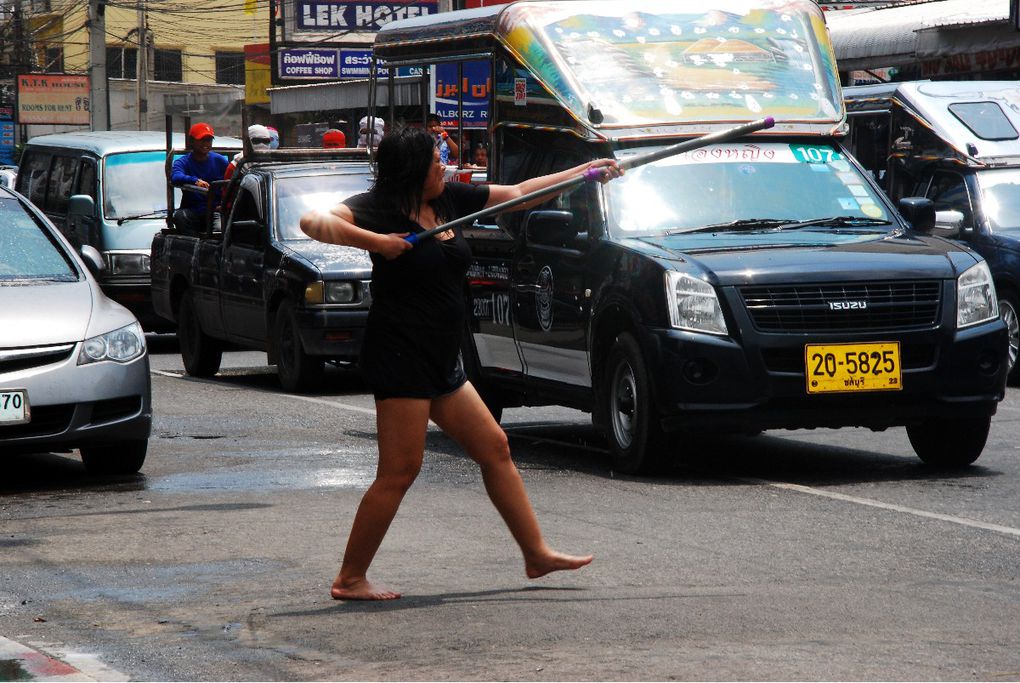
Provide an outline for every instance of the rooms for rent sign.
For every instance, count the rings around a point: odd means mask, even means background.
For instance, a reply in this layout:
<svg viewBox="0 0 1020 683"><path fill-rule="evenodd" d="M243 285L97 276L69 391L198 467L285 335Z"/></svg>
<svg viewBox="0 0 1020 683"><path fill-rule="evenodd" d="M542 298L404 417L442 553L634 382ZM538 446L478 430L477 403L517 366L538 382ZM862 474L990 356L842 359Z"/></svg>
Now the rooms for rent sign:
<svg viewBox="0 0 1020 683"><path fill-rule="evenodd" d="M45 124L90 125L89 86L89 76L82 76L58 74L28 74L17 76L17 123L22 124Z"/></svg>

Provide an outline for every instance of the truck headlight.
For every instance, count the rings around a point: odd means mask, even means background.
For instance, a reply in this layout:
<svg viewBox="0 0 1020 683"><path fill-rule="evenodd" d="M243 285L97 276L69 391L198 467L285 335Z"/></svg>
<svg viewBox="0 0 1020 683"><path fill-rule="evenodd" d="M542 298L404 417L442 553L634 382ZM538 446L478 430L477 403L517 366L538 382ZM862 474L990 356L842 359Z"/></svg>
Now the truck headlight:
<svg viewBox="0 0 1020 683"><path fill-rule="evenodd" d="M127 363L141 356L145 351L145 338L141 327L137 322L113 331L87 339L84 341L76 364L81 365L97 362L108 361Z"/></svg>
<svg viewBox="0 0 1020 683"><path fill-rule="evenodd" d="M993 281L987 263L983 261L963 272L957 279L957 328L963 328L995 319L999 317L996 294Z"/></svg>
<svg viewBox="0 0 1020 683"><path fill-rule="evenodd" d="M684 273L673 271L666 271L666 290L672 327L713 334L726 335L728 331L719 300L715 288L708 283Z"/></svg>
<svg viewBox="0 0 1020 683"><path fill-rule="evenodd" d="M306 285L305 296L306 303L311 305L332 304L349 304L358 302L359 290L357 283L348 281L325 282L319 281Z"/></svg>
<svg viewBox="0 0 1020 683"><path fill-rule="evenodd" d="M108 271L107 275L144 275L150 273L150 257L148 254L134 253L107 253Z"/></svg>

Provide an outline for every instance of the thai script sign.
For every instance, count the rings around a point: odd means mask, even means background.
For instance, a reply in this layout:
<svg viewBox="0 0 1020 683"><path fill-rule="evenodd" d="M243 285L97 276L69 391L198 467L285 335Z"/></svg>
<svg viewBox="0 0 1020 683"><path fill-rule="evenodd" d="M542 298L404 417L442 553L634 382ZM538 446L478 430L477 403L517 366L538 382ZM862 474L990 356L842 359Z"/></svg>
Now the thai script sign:
<svg viewBox="0 0 1020 683"><path fill-rule="evenodd" d="M89 76L81 76L58 74L27 74L17 76L17 120L19 124L41 124L90 125L89 86Z"/></svg>
<svg viewBox="0 0 1020 683"><path fill-rule="evenodd" d="M489 61L481 61L463 62L462 82L458 85L458 67L456 63L440 63L433 67L433 110L446 127L457 127L458 118L462 118L464 128L483 128L488 125L490 92L492 87ZM462 116L458 117L458 95L462 90Z"/></svg>
<svg viewBox="0 0 1020 683"><path fill-rule="evenodd" d="M281 79L335 79L341 76L339 49L284 49L279 52L279 74Z"/></svg>
<svg viewBox="0 0 1020 683"><path fill-rule="evenodd" d="M368 49L341 49L340 78L365 79L370 77L372 50ZM399 67L395 75L399 77L412 76L421 76L423 72L423 67ZM389 69L380 66L377 73L381 77L389 76Z"/></svg>
<svg viewBox="0 0 1020 683"><path fill-rule="evenodd" d="M295 4L295 27L297 31L313 32L344 31L357 31L374 32L391 21L434 14L437 12L437 1L392 0L388 2L345 2L334 0L298 0Z"/></svg>

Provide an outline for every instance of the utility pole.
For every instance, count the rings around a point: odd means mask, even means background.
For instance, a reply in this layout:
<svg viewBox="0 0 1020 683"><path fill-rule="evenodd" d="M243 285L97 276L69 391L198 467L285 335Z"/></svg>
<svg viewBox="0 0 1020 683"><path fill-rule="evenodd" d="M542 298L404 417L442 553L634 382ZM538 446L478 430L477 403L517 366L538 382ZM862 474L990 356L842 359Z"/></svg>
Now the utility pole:
<svg viewBox="0 0 1020 683"><path fill-rule="evenodd" d="M106 54L105 27L105 0L89 0L89 21L90 105L92 130L110 130L110 118Z"/></svg>
<svg viewBox="0 0 1020 683"><path fill-rule="evenodd" d="M136 67L137 101L138 130L148 130L148 111L147 90L148 68L148 36L146 24L146 7L145 0L138 0L137 6L139 46L137 53Z"/></svg>

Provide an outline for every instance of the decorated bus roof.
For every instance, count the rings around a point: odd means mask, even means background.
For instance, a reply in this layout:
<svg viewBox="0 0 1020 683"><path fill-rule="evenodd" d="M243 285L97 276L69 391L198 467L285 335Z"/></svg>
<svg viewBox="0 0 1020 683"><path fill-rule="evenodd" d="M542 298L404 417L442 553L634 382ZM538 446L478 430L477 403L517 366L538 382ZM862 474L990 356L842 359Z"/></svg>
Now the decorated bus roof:
<svg viewBox="0 0 1020 683"><path fill-rule="evenodd" d="M810 0L567 0L522 0L507 5L449 13L390 23L376 35L376 55L390 61L454 54L476 50L495 40L520 62L528 74L584 127L605 137L664 134L678 126L706 130L772 115L778 123L773 132L811 132L831 134L843 123L845 116L835 61L820 9Z"/></svg>

